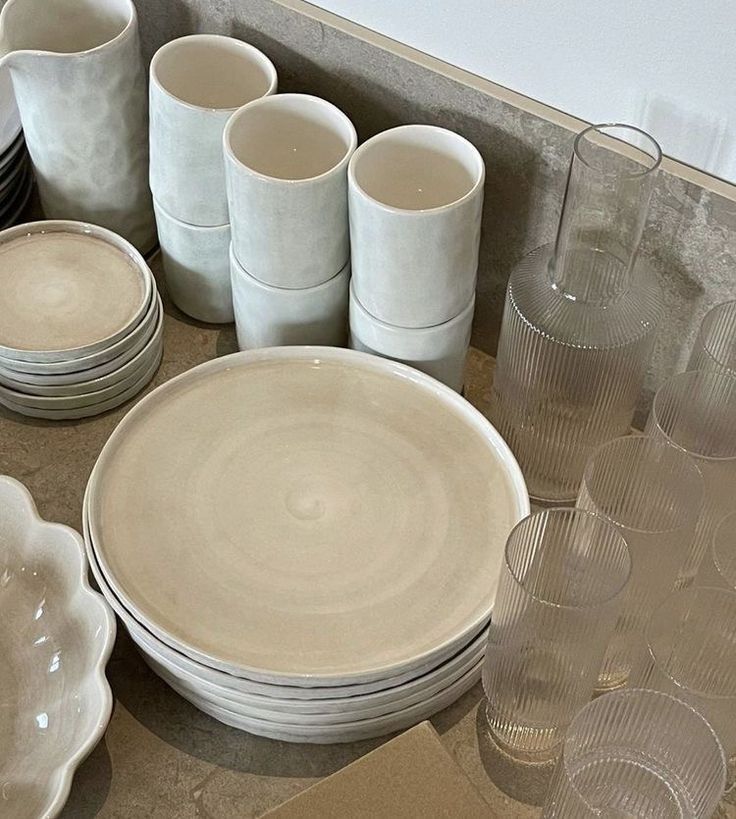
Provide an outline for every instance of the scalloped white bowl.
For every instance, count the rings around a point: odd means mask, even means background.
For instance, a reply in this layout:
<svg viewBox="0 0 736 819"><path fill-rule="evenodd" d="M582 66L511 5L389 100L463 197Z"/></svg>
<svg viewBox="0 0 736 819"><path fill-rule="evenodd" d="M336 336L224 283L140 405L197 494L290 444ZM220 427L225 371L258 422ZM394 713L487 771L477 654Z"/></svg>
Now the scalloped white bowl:
<svg viewBox="0 0 736 819"><path fill-rule="evenodd" d="M16 819L57 816L68 796L74 771L101 738L108 723L112 707L112 694L104 673L115 637L115 619L106 601L88 585L86 560L81 536L67 526L42 520L27 489L14 479L0 475L0 816Z"/></svg>

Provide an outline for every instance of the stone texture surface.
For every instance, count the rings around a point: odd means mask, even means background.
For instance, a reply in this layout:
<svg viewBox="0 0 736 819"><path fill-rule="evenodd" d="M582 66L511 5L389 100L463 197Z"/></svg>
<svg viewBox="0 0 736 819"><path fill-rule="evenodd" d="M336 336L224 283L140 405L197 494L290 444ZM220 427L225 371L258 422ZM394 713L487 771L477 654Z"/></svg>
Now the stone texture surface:
<svg viewBox="0 0 736 819"><path fill-rule="evenodd" d="M403 57L271 0L137 0L147 58L166 40L194 30L228 34L247 40L263 50L273 61L279 73L279 90L309 92L329 99L351 117L362 140L386 128L410 122L433 123L458 131L478 146L488 167L474 344L485 352L495 353L506 283L513 264L532 248L554 239L574 134L566 129ZM713 304L736 297L736 203L663 172L658 182L642 254L662 283L668 312L654 355L642 407L653 389L673 372L685 367L693 335L704 312Z"/></svg>
<svg viewBox="0 0 736 819"><path fill-rule="evenodd" d="M62 819L150 817L157 819L222 819L255 817L379 745L387 738L333 746L292 745L256 737L227 727L200 712L166 686L146 666L121 626L107 672L116 702L107 734L78 771ZM21 480L31 491L43 518L81 528L82 499L87 479L102 446L123 415L135 402L97 418L57 423L24 418L0 408L0 472ZM484 724L480 684L432 720L445 745L495 811L506 819L531 819L538 816L551 769L517 764L501 753L489 739ZM150 389L192 366L237 350L233 325L217 326L197 323L180 314L165 294L164 359ZM468 360L466 397L482 411L487 409L494 360L475 349ZM163 291L160 260L157 256L151 263ZM721 816L736 819L736 808L724 808Z"/></svg>

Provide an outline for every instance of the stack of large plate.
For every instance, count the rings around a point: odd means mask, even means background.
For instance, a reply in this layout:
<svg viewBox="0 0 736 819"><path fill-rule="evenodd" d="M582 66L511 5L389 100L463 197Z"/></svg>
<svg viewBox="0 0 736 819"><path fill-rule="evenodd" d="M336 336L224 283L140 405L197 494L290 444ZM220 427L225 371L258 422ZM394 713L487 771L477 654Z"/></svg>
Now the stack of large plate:
<svg viewBox="0 0 736 819"><path fill-rule="evenodd" d="M162 356L163 311L153 276L140 254L127 241L105 229L77 222L49 221L17 226L0 233L0 404L23 415L60 420L91 416L115 408L141 391L154 375Z"/></svg>
<svg viewBox="0 0 736 819"><path fill-rule="evenodd" d="M20 116L15 101L10 74L7 68L1 68L0 73L0 230L15 223L28 202L33 185L33 175L24 137L21 128Z"/></svg>
<svg viewBox="0 0 736 819"><path fill-rule="evenodd" d="M92 569L100 587L154 671L183 696L214 718L249 732L288 741L322 743L352 741L402 729L449 705L479 679L487 628L506 536L529 507L523 478L507 446L489 423L455 392L413 369L361 353L333 348L290 347L248 351L208 362L157 388L128 413L104 447L89 480L84 505L85 540Z"/></svg>

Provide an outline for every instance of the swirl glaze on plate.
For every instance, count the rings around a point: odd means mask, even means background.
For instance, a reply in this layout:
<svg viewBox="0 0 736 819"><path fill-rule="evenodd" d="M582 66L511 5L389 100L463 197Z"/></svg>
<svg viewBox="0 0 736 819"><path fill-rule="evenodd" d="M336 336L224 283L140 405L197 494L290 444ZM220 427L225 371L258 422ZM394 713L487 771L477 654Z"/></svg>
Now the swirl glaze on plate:
<svg viewBox="0 0 736 819"><path fill-rule="evenodd" d="M227 356L194 369L154 391L125 418L106 445L90 480L89 523L102 571L125 606L160 639L197 660L242 676L281 682L309 678L312 685L375 679L418 665L443 647L458 644L489 615L507 533L528 508L522 476L504 443L484 418L451 390L409 368L356 352L327 348L277 348Z"/></svg>

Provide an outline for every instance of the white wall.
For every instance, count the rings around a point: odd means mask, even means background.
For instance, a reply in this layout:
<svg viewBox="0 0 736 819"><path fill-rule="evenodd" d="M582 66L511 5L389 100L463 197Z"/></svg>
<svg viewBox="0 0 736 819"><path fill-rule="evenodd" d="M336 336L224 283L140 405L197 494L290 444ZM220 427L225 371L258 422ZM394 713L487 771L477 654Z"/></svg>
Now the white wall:
<svg viewBox="0 0 736 819"><path fill-rule="evenodd" d="M736 183L736 0L310 0L316 5L570 114L592 122L618 121L641 126L658 139L665 153Z"/></svg>

